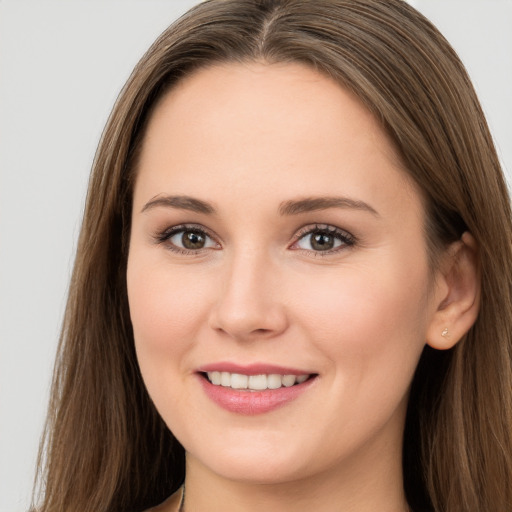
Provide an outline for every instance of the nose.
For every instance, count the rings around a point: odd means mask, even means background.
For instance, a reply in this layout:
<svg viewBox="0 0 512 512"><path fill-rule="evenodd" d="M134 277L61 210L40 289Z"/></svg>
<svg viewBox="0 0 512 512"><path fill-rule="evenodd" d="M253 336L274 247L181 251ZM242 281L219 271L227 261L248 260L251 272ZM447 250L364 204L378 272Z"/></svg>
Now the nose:
<svg viewBox="0 0 512 512"><path fill-rule="evenodd" d="M266 259L255 254L244 254L235 258L224 268L220 277L221 281L216 302L212 307L209 322L210 327L239 341L275 337L285 331L288 326L288 320L285 305L282 299L282 290L279 269Z"/></svg>

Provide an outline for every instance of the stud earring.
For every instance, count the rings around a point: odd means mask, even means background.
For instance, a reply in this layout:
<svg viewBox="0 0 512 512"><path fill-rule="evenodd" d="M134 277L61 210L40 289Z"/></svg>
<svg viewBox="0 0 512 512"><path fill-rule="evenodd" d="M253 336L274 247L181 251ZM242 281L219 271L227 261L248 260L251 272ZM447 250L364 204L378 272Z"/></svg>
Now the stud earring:
<svg viewBox="0 0 512 512"><path fill-rule="evenodd" d="M444 329L441 334L442 337L446 337L448 336L449 332L448 328L444 328Z"/></svg>

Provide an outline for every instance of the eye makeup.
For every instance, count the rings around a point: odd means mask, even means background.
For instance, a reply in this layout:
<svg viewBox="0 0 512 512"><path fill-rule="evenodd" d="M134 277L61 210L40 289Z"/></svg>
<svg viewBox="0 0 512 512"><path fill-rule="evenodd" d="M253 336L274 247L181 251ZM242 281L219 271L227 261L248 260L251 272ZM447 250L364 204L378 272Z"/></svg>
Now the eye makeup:
<svg viewBox="0 0 512 512"><path fill-rule="evenodd" d="M324 256L338 252L352 246L356 243L355 237L347 231L331 225L325 224L316 224L301 228L294 237L296 240L290 248L294 250L301 250L315 253L315 256Z"/></svg>
<svg viewBox="0 0 512 512"><path fill-rule="evenodd" d="M332 255L353 246L356 242L356 238L347 231L328 224L313 224L301 228L294 236L294 242L289 246L290 250L302 251L320 256ZM172 252L182 255L197 255L211 249L218 250L222 248L215 235L202 225L198 224L179 224L156 232L153 236L155 243L163 245Z"/></svg>
<svg viewBox="0 0 512 512"><path fill-rule="evenodd" d="M169 250L178 254L185 255L197 255L206 250L213 249L217 250L221 248L220 244L216 241L214 236L203 226L196 224L180 224L168 228L153 235L155 243L164 245Z"/></svg>

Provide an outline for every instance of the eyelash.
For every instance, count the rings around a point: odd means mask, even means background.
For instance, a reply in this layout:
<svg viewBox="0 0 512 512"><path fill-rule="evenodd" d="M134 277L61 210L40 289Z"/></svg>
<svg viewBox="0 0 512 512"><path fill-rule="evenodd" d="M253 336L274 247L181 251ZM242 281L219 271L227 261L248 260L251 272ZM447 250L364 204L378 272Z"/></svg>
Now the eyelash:
<svg viewBox="0 0 512 512"><path fill-rule="evenodd" d="M334 238L341 242L341 243L338 247L326 250L320 251L298 248L294 250L305 251L312 254L316 257L323 257L335 254L348 248L354 246L357 240L353 235L346 231L331 225L323 224L316 224L312 226L308 225L300 229L294 237L296 241L292 244L295 245L307 236L315 234L325 234Z"/></svg>
<svg viewBox="0 0 512 512"><path fill-rule="evenodd" d="M215 241L215 237L206 230L202 226L194 224L183 224L174 226L156 234L154 238L155 238L156 243L165 244L169 250L178 254L194 256L203 252L206 248L194 250L179 247L169 241L174 236L180 233L193 232Z"/></svg>
<svg viewBox="0 0 512 512"><path fill-rule="evenodd" d="M303 239L308 236L316 233L330 236L342 243L339 246L328 250L320 250L316 251L311 249L295 248L292 250L298 250L312 254L316 257L323 257L334 254L354 245L357 241L353 235L346 231L331 225L323 224L307 225L300 229L294 236L294 241L291 248L296 245ZM170 251L183 255L195 256L212 247L194 249L187 249L177 246L169 241L171 238L179 233L192 232L210 239L216 244L219 245L214 236L207 230L203 226L194 224L184 224L174 226L154 235L156 243L161 244L165 244Z"/></svg>

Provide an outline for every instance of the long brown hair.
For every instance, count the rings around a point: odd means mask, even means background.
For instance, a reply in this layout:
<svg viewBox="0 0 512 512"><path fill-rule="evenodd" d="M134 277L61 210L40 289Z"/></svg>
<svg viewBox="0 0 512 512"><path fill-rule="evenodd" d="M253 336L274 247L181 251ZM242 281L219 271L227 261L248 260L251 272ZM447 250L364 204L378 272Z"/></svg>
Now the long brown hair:
<svg viewBox="0 0 512 512"><path fill-rule="evenodd" d="M137 158L147 121L158 99L184 76L215 62L301 62L337 80L339 84L355 93L389 133L401 153L404 166L425 194L427 217L426 233L433 264L441 247L469 230L478 243L482 278L481 309L475 325L451 351L424 350L412 386L404 439L404 484L408 502L415 511L471 512L512 511L512 230L509 197L488 127L464 66L441 34L421 15L401 0L209 0L198 5L165 31L138 64L119 97L102 136L93 167L58 354L46 432L40 455L41 512L139 511L156 504L178 488L184 478L184 452L154 409L141 379L135 354L127 299L125 279L132 192Z"/></svg>

